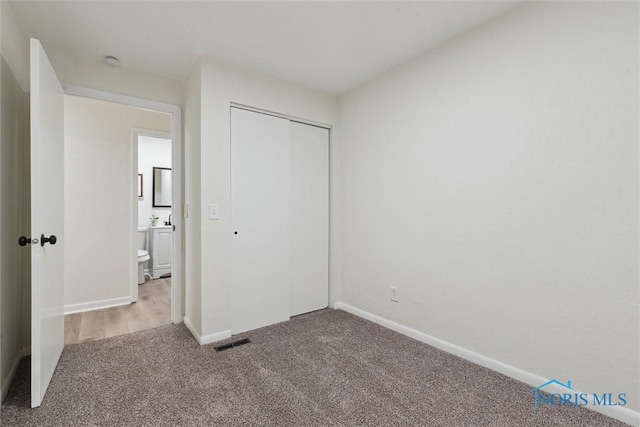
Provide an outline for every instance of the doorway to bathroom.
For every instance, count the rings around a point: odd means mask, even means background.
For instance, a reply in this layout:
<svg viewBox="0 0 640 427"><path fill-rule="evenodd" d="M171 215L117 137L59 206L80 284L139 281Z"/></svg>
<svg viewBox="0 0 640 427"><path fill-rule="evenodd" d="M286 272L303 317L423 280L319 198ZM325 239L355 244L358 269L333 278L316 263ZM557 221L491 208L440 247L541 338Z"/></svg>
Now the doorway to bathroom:
<svg viewBox="0 0 640 427"><path fill-rule="evenodd" d="M132 300L137 301L141 290L143 300L150 297L149 289L160 288L166 290L155 294L155 299L162 303L162 309L170 309L169 301L170 293L166 288L170 287L172 272L173 233L174 229L172 210L172 143L170 133L155 130L135 128L133 132L132 139L134 154L134 172L136 177L135 198L137 198L137 208L133 216L138 235L137 258L135 265L138 277L132 281Z"/></svg>
<svg viewBox="0 0 640 427"><path fill-rule="evenodd" d="M71 344L119 335L182 321L182 220L181 143L180 136L181 120L179 107L78 87L65 87L65 216L67 256L65 262L65 344Z"/></svg>

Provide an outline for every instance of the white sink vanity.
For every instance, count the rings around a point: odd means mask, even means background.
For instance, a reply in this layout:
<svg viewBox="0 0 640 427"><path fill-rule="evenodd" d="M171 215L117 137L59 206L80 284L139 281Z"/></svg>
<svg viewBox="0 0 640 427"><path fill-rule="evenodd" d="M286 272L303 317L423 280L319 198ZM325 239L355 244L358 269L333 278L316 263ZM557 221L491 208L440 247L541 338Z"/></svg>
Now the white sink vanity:
<svg viewBox="0 0 640 427"><path fill-rule="evenodd" d="M171 274L172 268L172 239L173 225L159 225L150 227L149 245L151 260L150 272L151 276L155 279L165 275Z"/></svg>

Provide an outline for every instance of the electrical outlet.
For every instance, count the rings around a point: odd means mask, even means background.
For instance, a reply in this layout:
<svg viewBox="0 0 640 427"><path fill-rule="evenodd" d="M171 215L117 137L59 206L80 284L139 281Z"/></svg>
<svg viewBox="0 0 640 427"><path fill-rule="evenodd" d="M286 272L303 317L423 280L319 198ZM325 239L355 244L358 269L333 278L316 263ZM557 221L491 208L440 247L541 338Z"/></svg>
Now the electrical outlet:
<svg viewBox="0 0 640 427"><path fill-rule="evenodd" d="M399 296L398 287L394 286L392 286L390 287L391 291L391 301L394 302L399 302Z"/></svg>

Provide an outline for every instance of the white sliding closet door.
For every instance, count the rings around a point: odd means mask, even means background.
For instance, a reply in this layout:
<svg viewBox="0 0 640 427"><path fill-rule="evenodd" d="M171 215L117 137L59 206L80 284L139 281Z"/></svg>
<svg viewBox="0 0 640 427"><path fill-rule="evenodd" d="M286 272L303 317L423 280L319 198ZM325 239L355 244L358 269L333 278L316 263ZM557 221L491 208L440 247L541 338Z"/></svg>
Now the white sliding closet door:
<svg viewBox="0 0 640 427"><path fill-rule="evenodd" d="M291 208L290 212L291 246L291 293L291 316L297 315L328 307L328 279L329 191L329 129L291 122L290 143L290 192Z"/></svg>
<svg viewBox="0 0 640 427"><path fill-rule="evenodd" d="M231 210L232 240L231 269L232 333L239 333L289 319L290 309L290 201L290 154L290 124L288 120L231 107Z"/></svg>

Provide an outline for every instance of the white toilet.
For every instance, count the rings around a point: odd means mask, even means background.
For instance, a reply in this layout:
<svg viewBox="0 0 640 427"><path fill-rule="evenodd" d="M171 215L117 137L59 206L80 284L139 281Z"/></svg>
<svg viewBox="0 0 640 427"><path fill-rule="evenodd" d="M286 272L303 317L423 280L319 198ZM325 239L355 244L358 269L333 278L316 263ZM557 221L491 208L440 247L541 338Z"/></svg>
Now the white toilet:
<svg viewBox="0 0 640 427"><path fill-rule="evenodd" d="M148 227L139 227L138 230L138 284L145 284L145 276L144 272L145 264L151 259L147 250L147 235Z"/></svg>

